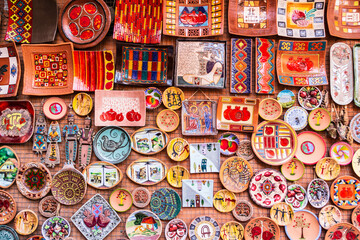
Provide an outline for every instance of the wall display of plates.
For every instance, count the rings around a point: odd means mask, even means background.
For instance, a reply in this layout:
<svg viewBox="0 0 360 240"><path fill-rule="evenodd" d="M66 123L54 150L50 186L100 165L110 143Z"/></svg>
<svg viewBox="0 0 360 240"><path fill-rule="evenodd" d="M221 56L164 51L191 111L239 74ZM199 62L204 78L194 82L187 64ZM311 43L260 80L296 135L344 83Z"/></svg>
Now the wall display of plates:
<svg viewBox="0 0 360 240"><path fill-rule="evenodd" d="M244 222L250 220L253 214L253 208L252 204L248 201L244 200L237 200L236 206L235 207L232 212L233 216L239 221Z"/></svg>
<svg viewBox="0 0 360 240"><path fill-rule="evenodd" d="M277 96L277 100L279 101L283 108L291 108L295 103L295 94L290 90L285 89L285 90L280 91Z"/></svg>
<svg viewBox="0 0 360 240"><path fill-rule="evenodd" d="M155 87L150 87L145 89L145 95L146 109L151 110L158 108L162 103L162 91Z"/></svg>
<svg viewBox="0 0 360 240"><path fill-rule="evenodd" d="M236 152L237 156L246 160L249 161L255 158L255 154L254 153L251 145L251 141L246 139L245 140L241 140L239 144L238 148Z"/></svg>
<svg viewBox="0 0 360 240"><path fill-rule="evenodd" d="M134 189L131 194L132 194L133 200L133 205L138 208L144 208L150 203L150 199L151 199L150 193L148 189L144 187L138 187Z"/></svg>
<svg viewBox="0 0 360 240"><path fill-rule="evenodd" d="M38 225L38 218L37 214L33 211L29 209L26 209L21 211L15 216L14 223L14 228L17 233L21 235L29 235L31 234L37 229Z"/></svg>
<svg viewBox="0 0 360 240"><path fill-rule="evenodd" d="M213 143L210 142L206 143L193 143L189 145L190 147L190 172L193 173L200 173L219 172L220 170L220 143L217 142Z"/></svg>
<svg viewBox="0 0 360 240"><path fill-rule="evenodd" d="M190 178L190 174L188 170L185 167L178 165L174 166L172 166L168 171L167 176L167 180L170 185L175 188L181 188L182 186L182 180L188 179Z"/></svg>
<svg viewBox="0 0 360 240"><path fill-rule="evenodd" d="M0 188L1 188L5 189L11 187L12 185L15 181L17 177L20 166L20 162L18 157L14 150L11 148L7 146L2 146L0 149Z"/></svg>
<svg viewBox="0 0 360 240"><path fill-rule="evenodd" d="M131 207L133 203L133 199L131 194L128 190L121 188L117 188L119 189L116 189L110 194L109 201L110 204L113 209L118 212L124 212L128 211Z"/></svg>
<svg viewBox="0 0 360 240"><path fill-rule="evenodd" d="M234 193L226 189L222 189L215 193L213 200L213 204L214 208L223 213L227 212L231 212L236 206L236 197Z"/></svg>
<svg viewBox="0 0 360 240"><path fill-rule="evenodd" d="M328 205L326 206L320 210L319 215L319 222L322 227L327 230L328 229L334 225L341 222L342 216L341 212L336 206L332 205Z"/></svg>
<svg viewBox="0 0 360 240"><path fill-rule="evenodd" d="M353 140L357 142L358 143L360 143L360 113L358 113L351 119L350 126L350 130Z"/></svg>
<svg viewBox="0 0 360 240"><path fill-rule="evenodd" d="M287 191L288 190L287 194L285 198L285 202L291 205L295 212L296 211L301 210L305 208L308 202L308 200L306 194L307 194L305 189L300 185L296 184L294 184L289 186L288 187Z"/></svg>
<svg viewBox="0 0 360 240"><path fill-rule="evenodd" d="M298 101L301 106L302 107L307 110L313 110L317 108L321 105L323 98L322 94L319 88L312 86L306 86L308 87L303 87L299 90L298 95Z"/></svg>
<svg viewBox="0 0 360 240"><path fill-rule="evenodd" d="M304 129L308 124L308 113L304 108L297 106L293 106L286 111L284 117L284 121L288 123L295 131L299 131Z"/></svg>
<svg viewBox="0 0 360 240"><path fill-rule="evenodd" d="M315 208L320 208L324 207L328 203L330 196L330 191L328 185L324 180L317 178L311 181L308 186L307 190L307 194L308 202Z"/></svg>
<svg viewBox="0 0 360 240"><path fill-rule="evenodd" d="M329 157L326 157L317 162L317 163L315 167L315 171L318 177L326 181L330 181L334 179L339 176L340 172L340 166L338 162L338 161L333 158Z"/></svg>
<svg viewBox="0 0 360 240"><path fill-rule="evenodd" d="M12 97L17 95L19 85L21 76L21 68L20 59L15 43L11 42L12 43L0 44L0 67L1 71L0 80L1 80L0 98L8 97Z"/></svg>
<svg viewBox="0 0 360 240"><path fill-rule="evenodd" d="M39 211L41 215L47 218L48 218L59 215L61 204L58 202L56 200L53 196L46 196L40 201L39 206Z"/></svg>
<svg viewBox="0 0 360 240"><path fill-rule="evenodd" d="M360 61L359 57L360 53L360 44L355 44L353 47L353 53L354 61L353 59L354 69L354 101L355 105L359 107L360 105Z"/></svg>
<svg viewBox="0 0 360 240"><path fill-rule="evenodd" d="M350 144L349 144L345 142L337 142L332 145L329 151L329 153L330 157L334 158L340 165L347 165L352 161L354 153L354 151Z"/></svg>
<svg viewBox="0 0 360 240"><path fill-rule="evenodd" d="M274 120L278 119L281 115L283 110L281 104L276 100L272 98L266 98L262 100L259 105L259 115L265 120Z"/></svg>
<svg viewBox="0 0 360 240"><path fill-rule="evenodd" d="M162 225L160 220L157 215L152 212L144 210L139 210L130 214L130 215L127 219L125 227L127 236L131 240L136 240L140 239L147 240L156 240L160 238L162 231Z"/></svg>
<svg viewBox="0 0 360 240"><path fill-rule="evenodd" d="M151 185L154 185L160 182L166 177L167 171L167 166L161 161L157 159L153 158L142 158L132 162L128 167L126 171L127 176L134 182L141 185L147 186Z"/></svg>
<svg viewBox="0 0 360 240"><path fill-rule="evenodd" d="M165 236L166 240L185 240L187 236L188 232L188 228L186 224L183 220L179 219L174 219L170 221L169 221L166 226L165 229Z"/></svg>
<svg viewBox="0 0 360 240"><path fill-rule="evenodd" d="M293 219L291 223L285 226L285 231L288 238L292 240L304 238L307 240L316 240L320 239L322 229L319 223L318 218L315 214L307 210L303 210L299 211L296 211L294 215Z"/></svg>
<svg viewBox="0 0 360 240"><path fill-rule="evenodd" d="M280 240L280 229L278 225L271 219L266 217L260 217L252 219L251 219L247 224L245 228L244 235L245 240L260 240L265 238L266 237L270 239L279 240Z"/></svg>
<svg viewBox="0 0 360 240"><path fill-rule="evenodd" d="M75 113L80 116L86 116L92 111L93 107L93 100L91 96L86 93L85 93L82 92L75 95L72 101L72 108Z"/></svg>
<svg viewBox="0 0 360 240"><path fill-rule="evenodd" d="M360 151L359 149L354 153L352 161L352 166L353 170L358 177L360 177Z"/></svg>
<svg viewBox="0 0 360 240"><path fill-rule="evenodd" d="M0 237L5 239L12 240L19 240L19 236L18 235L14 229L6 225L0 225Z"/></svg>
<svg viewBox="0 0 360 240"><path fill-rule="evenodd" d="M121 181L123 177L123 175L120 169L116 166L110 163L102 161L98 161L91 164L84 169L82 173L84 176L88 185L97 189L110 189L118 185Z"/></svg>
<svg viewBox="0 0 360 240"><path fill-rule="evenodd" d="M228 221L230 222L226 222L221 228L221 233L220 235L222 239L239 239L239 240L243 239L244 233L244 227L239 223L235 221Z"/></svg>
<svg viewBox="0 0 360 240"><path fill-rule="evenodd" d="M255 92L258 94L274 94L275 90L275 40L271 39L260 38L256 38L256 44L255 67L256 71L255 86Z"/></svg>
<svg viewBox="0 0 360 240"><path fill-rule="evenodd" d="M46 240L61 239L59 238L69 239L66 237L69 237L71 232L71 227L68 221L64 218L60 216L55 216L45 220L42 226L41 231L42 235L44 236ZM54 229L61 229L58 231L54 231Z"/></svg>
<svg viewBox="0 0 360 240"><path fill-rule="evenodd" d="M307 165L313 165L315 164L321 159L325 156L327 150L325 141L322 136L316 133L316 132L309 131L305 131L300 133L297 137L298 142L298 146L295 153L295 157L299 159L302 162Z"/></svg>
<svg viewBox="0 0 360 240"><path fill-rule="evenodd" d="M44 114L48 119L56 121L61 119L67 114L68 108L67 104L65 102L62 98L54 97L50 97L52 98L48 98L44 103L42 109Z"/></svg>
<svg viewBox="0 0 360 240"><path fill-rule="evenodd" d="M132 150L133 150L141 154L147 155L151 155L156 154L162 151L167 145L169 141L169 137L168 134L161 130L157 128L153 127L145 127L135 131L131 136Z"/></svg>
<svg viewBox="0 0 360 240"><path fill-rule="evenodd" d="M357 206L352 212L351 217L351 221L354 226L358 228L360 227L360 206Z"/></svg>
<svg viewBox="0 0 360 240"><path fill-rule="evenodd" d="M213 207L213 198L214 180L210 180L202 179L204 180L196 179L187 179L182 181L182 207L198 208L203 207Z"/></svg>
<svg viewBox="0 0 360 240"><path fill-rule="evenodd" d="M165 132L170 132L174 131L178 128L180 121L179 115L174 111L170 109L165 109L163 110L157 114L156 121L157 126L162 130Z"/></svg>
<svg viewBox="0 0 360 240"><path fill-rule="evenodd" d="M1 216L0 217L0 225L6 224L8 223L15 217L17 209L17 205L15 200L11 194L6 191L0 190L0 202L2 203L0 209ZM1 238L1 234L0 232L0 236ZM1 233L1 228L0 231Z"/></svg>
<svg viewBox="0 0 360 240"><path fill-rule="evenodd" d="M298 159L296 158L294 158L287 162L282 165L281 166L281 172L286 179L290 181L297 181L303 177L305 173L305 167L303 163Z"/></svg>
<svg viewBox="0 0 360 240"><path fill-rule="evenodd" d="M240 141L237 135L233 133L229 132L226 132L221 135L218 141L220 145L220 153L226 156L230 156L235 154L237 152L240 142Z"/></svg>
<svg viewBox="0 0 360 240"><path fill-rule="evenodd" d="M331 120L331 115L329 111L327 109L323 108L316 108L309 113L308 120L309 126L315 131L323 131L329 127L332 119Z"/></svg>
<svg viewBox="0 0 360 240"><path fill-rule="evenodd" d="M343 209L353 209L358 205L360 204L360 181L357 179L353 177L349 176L342 176L334 180L331 186L330 191L331 198L335 205Z"/></svg>
<svg viewBox="0 0 360 240"><path fill-rule="evenodd" d="M282 202L274 204L270 210L270 215L271 219L275 222L280 226L285 226L289 224L293 221L294 215L294 211L291 205L284 202Z"/></svg>
<svg viewBox="0 0 360 240"><path fill-rule="evenodd" d="M330 227L326 233L324 240L331 240L340 237L340 239L346 236L347 239L355 240L356 239L360 236L360 230L351 224L350 223L342 222L344 223L340 223L333 225L335 226Z"/></svg>
<svg viewBox="0 0 360 240"><path fill-rule="evenodd" d="M151 211L157 215L161 220L169 220L173 219L180 213L181 207L181 199L178 193L174 190L170 188L160 188L153 192L151 196L150 203L150 207Z"/></svg>
<svg viewBox="0 0 360 240"><path fill-rule="evenodd" d="M189 238L192 239L213 240L219 240L220 238L220 227L217 221L212 218L208 216L199 216L192 221L189 226ZM204 235L204 231L205 229L205 233Z"/></svg>
<svg viewBox="0 0 360 240"><path fill-rule="evenodd" d="M175 161L183 161L189 157L190 151L189 143L185 140L185 139L177 137L179 138L174 138L171 140L170 141L167 147L167 153L170 158Z"/></svg>

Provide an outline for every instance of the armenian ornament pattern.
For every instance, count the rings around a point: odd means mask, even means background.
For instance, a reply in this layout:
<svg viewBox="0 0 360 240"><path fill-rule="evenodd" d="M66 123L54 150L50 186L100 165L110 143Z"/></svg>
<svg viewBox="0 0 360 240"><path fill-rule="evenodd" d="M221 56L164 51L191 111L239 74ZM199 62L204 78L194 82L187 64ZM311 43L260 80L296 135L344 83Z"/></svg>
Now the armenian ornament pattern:
<svg viewBox="0 0 360 240"><path fill-rule="evenodd" d="M273 94L275 91L275 41L270 39L257 38L256 41L256 93L261 94Z"/></svg>
<svg viewBox="0 0 360 240"><path fill-rule="evenodd" d="M20 59L17 52L15 42L0 45L0 97L7 97L16 96L18 89L21 74L20 72L21 70Z"/></svg>
<svg viewBox="0 0 360 240"><path fill-rule="evenodd" d="M247 94L252 92L251 85L252 87L252 81L251 83L252 77L251 65L252 55L252 39L237 39L233 38L231 41L231 86L230 93L242 93Z"/></svg>

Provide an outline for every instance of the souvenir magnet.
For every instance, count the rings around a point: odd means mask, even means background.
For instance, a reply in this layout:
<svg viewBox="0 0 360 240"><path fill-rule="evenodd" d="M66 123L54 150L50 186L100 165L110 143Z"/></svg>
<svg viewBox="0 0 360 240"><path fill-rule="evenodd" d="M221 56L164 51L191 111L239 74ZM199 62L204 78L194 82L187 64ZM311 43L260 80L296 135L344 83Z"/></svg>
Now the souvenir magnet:
<svg viewBox="0 0 360 240"><path fill-rule="evenodd" d="M220 153L224 155L229 156L234 155L238 149L240 142L240 141L237 135L235 134L230 132L226 132L221 135L218 141L220 144Z"/></svg>
<svg viewBox="0 0 360 240"><path fill-rule="evenodd" d="M167 153L170 158L175 161L183 161L188 157L190 152L188 143L185 139L181 138L173 138L169 143L167 147Z"/></svg>
<svg viewBox="0 0 360 240"><path fill-rule="evenodd" d="M288 190L287 194L285 198L285 202L291 205L295 212L296 211L301 210L305 208L308 202L307 196L306 195L306 191L302 186L297 184L293 184L293 185L288 186Z"/></svg>
<svg viewBox="0 0 360 240"><path fill-rule="evenodd" d="M132 192L133 201L133 205L138 208L145 208L150 202L151 196L149 190L146 189L148 188L140 187L136 187Z"/></svg>
<svg viewBox="0 0 360 240"><path fill-rule="evenodd" d="M327 205L320 210L319 215L319 222L322 227L327 230L328 229L334 225L341 222L341 212L336 206L332 205Z"/></svg>
<svg viewBox="0 0 360 240"><path fill-rule="evenodd" d="M281 166L281 172L286 179L290 181L296 181L302 178L305 172L305 167L303 163L299 160L297 158L293 158L288 162L282 165Z"/></svg>
<svg viewBox="0 0 360 240"><path fill-rule="evenodd" d="M323 131L328 128L331 122L331 116L329 112L326 109L322 108L317 108L313 110L312 110L309 115L308 118L308 122L310 127L315 131Z"/></svg>
<svg viewBox="0 0 360 240"><path fill-rule="evenodd" d="M169 221L165 228L165 236L166 240L185 240L187 236L188 232L188 229L186 224L183 220L179 219L174 219L170 221Z"/></svg>
<svg viewBox="0 0 360 240"><path fill-rule="evenodd" d="M155 87L150 87L145 89L145 95L146 109L152 110L157 108L161 105L162 101L162 91Z"/></svg>
<svg viewBox="0 0 360 240"><path fill-rule="evenodd" d="M0 190L0 206L1 204L0 211L1 215L0 216L0 225L6 224L10 222L15 216L16 215L17 205L15 200L11 194L6 191ZM0 234L1 237L1 233Z"/></svg>
<svg viewBox="0 0 360 240"><path fill-rule="evenodd" d="M235 208L236 204L236 197L234 193L226 189L222 189L215 193L213 200L213 204L215 209L216 209L220 212L227 213L225 212L230 212Z"/></svg>
<svg viewBox="0 0 360 240"><path fill-rule="evenodd" d="M65 238L65 239L70 236L71 231L71 227L68 221L64 218L60 216L55 216L45 220L42 226L41 231L42 235L44 236L46 240L51 240Z"/></svg>
<svg viewBox="0 0 360 240"><path fill-rule="evenodd" d="M14 227L16 232L21 235L29 235L35 231L37 229L38 225L38 217L35 212L29 209L25 209L27 210L23 210L18 213L17 214L14 220Z"/></svg>
<svg viewBox="0 0 360 240"><path fill-rule="evenodd" d="M282 106L284 108L289 108L293 106L295 102L295 94L290 90L285 89L285 90L280 91L277 96L278 103L279 102Z"/></svg>
<svg viewBox="0 0 360 240"><path fill-rule="evenodd" d="M178 114L174 111L170 109L165 109L158 113L158 114L156 118L156 122L158 127L162 130L166 132L171 132L177 129L179 125L180 120Z"/></svg>
<svg viewBox="0 0 360 240"><path fill-rule="evenodd" d="M252 149L251 145L251 141L249 140L241 140L239 144L237 152L236 151L237 156L246 160L249 161L255 158L255 155Z"/></svg>
<svg viewBox="0 0 360 240"><path fill-rule="evenodd" d="M304 108L297 106L293 106L295 107L292 107L286 111L284 117L284 121L288 123L295 131L299 131L305 128L308 124L308 113Z"/></svg>
<svg viewBox="0 0 360 240"><path fill-rule="evenodd" d="M294 211L291 205L288 204L284 202L280 202L273 205L270 210L270 216L272 220L280 226L285 226L289 224L293 221L294 215Z"/></svg>
<svg viewBox="0 0 360 240"><path fill-rule="evenodd" d="M46 156L43 160L46 165L53 168L56 166L54 165L60 164L60 153L58 143L61 143L61 135L59 123L56 121L52 121L49 127L47 138L48 146Z"/></svg>
<svg viewBox="0 0 360 240"><path fill-rule="evenodd" d="M334 180L331 186L330 191L331 198L335 205L343 209L353 209L360 204L360 181L357 179L351 176L341 176Z"/></svg>
<svg viewBox="0 0 360 240"><path fill-rule="evenodd" d="M282 113L282 105L276 100L272 98L266 98L262 100L259 105L259 112L258 112L260 116L261 117L265 120L274 120L280 117Z"/></svg>
<svg viewBox="0 0 360 240"><path fill-rule="evenodd" d="M322 229L319 223L318 218L315 214L307 210L301 210L295 212L293 219L291 223L285 226L285 230L287 237L291 240L299 240L303 239L310 240L317 240L320 238Z"/></svg>
<svg viewBox="0 0 360 240"><path fill-rule="evenodd" d="M131 207L133 203L133 199L131 194L128 190L120 188L118 188L111 193L109 198L109 202L111 206L115 211L120 212L124 212L128 211Z"/></svg>
<svg viewBox="0 0 360 240"><path fill-rule="evenodd" d="M226 222L221 228L220 235L223 240L226 239L234 239L239 240L243 239L244 233L244 228L239 222L233 221L228 221L230 222Z"/></svg>
<svg viewBox="0 0 360 240"><path fill-rule="evenodd" d="M349 144L345 142L337 142L332 145L329 151L330 156L336 160L340 165L347 165L352 161L354 153L353 149L350 144Z"/></svg>
<svg viewBox="0 0 360 240"><path fill-rule="evenodd" d="M244 222L250 220L253 214L253 207L251 203L249 201L245 200L237 200L236 206L235 207L232 211L233 216L239 221Z"/></svg>
<svg viewBox="0 0 360 240"><path fill-rule="evenodd" d="M334 225L331 227L330 227L326 233L324 240L342 239L351 240L355 240L359 238L360 234L360 230L351 224L350 223L342 222L344 223L339 223Z"/></svg>
<svg viewBox="0 0 360 240"><path fill-rule="evenodd" d="M313 179L309 184L307 190L307 194L308 202L315 208L321 208L325 206L328 202L330 197L330 192L329 188L327 184L324 180L317 178L318 179Z"/></svg>
<svg viewBox="0 0 360 240"><path fill-rule="evenodd" d="M169 220L173 219L180 213L181 207L181 200L179 194L174 190L170 188L160 188L153 192L151 196L150 204L150 208L152 212L156 214L161 220Z"/></svg>
<svg viewBox="0 0 360 240"><path fill-rule="evenodd" d="M127 236L131 240L136 240L140 239L145 240L156 240L160 238L162 231L162 225L160 220L157 215L152 212L145 210L139 210L129 214L131 215L127 218L125 227ZM143 231L138 231L138 229L143 229Z"/></svg>
<svg viewBox="0 0 360 240"><path fill-rule="evenodd" d="M66 162L75 164L77 153L78 144L77 140L77 136L79 131L79 127L75 124L74 123L75 120L74 115L70 114L68 116L68 124L64 126L62 133L62 134L65 139L65 150Z"/></svg>
<svg viewBox="0 0 360 240"><path fill-rule="evenodd" d="M91 118L87 116L84 121L84 128L80 128L78 132L77 133L77 139L79 142L79 147L78 156L79 162L78 164L80 169L85 169L85 167L89 165L91 159L93 146L93 142L95 135L94 129L92 127L92 122Z"/></svg>
<svg viewBox="0 0 360 240"><path fill-rule="evenodd" d="M162 101L165 107L170 109L172 110L176 110L182 107L182 102L183 100L184 102L185 96L183 92L180 88L174 87L169 87L163 92L162 97Z"/></svg>
<svg viewBox="0 0 360 240"><path fill-rule="evenodd" d="M323 99L321 92L319 88L312 86L307 86L301 88L298 93L298 101L301 106L307 110L313 110L317 108L321 105L322 101L322 97Z"/></svg>
<svg viewBox="0 0 360 240"><path fill-rule="evenodd" d="M93 101L90 95L82 92L75 95L72 101L72 105L71 106L73 110L77 115L82 116L86 116L90 113L93 108Z"/></svg>
<svg viewBox="0 0 360 240"><path fill-rule="evenodd" d="M185 167L178 165L170 168L167 173L167 180L169 184L173 187L177 188L181 188L182 186L182 180L184 179L188 179L190 178L190 174L188 170Z"/></svg>
<svg viewBox="0 0 360 240"><path fill-rule="evenodd" d="M295 153L295 157L305 164L308 165L313 165L315 164L326 155L326 145L325 141L322 137L322 136L314 132L310 131L305 131L300 133L297 137L298 141L298 146Z"/></svg>
<svg viewBox="0 0 360 240"><path fill-rule="evenodd" d="M196 218L190 223L189 230L189 238L192 239L213 240L219 240L220 238L220 227L217 221L212 218L208 216L201 216Z"/></svg>
<svg viewBox="0 0 360 240"><path fill-rule="evenodd" d="M39 211L41 215L47 218L48 218L59 215L60 211L61 204L58 202L56 200L53 196L47 196L40 201L39 206Z"/></svg>
<svg viewBox="0 0 360 240"><path fill-rule="evenodd" d="M47 151L47 125L43 112L41 111L36 117L35 127L34 131L33 140L33 147L32 149L35 153L40 155L41 157L42 155L42 153Z"/></svg>
<svg viewBox="0 0 360 240"><path fill-rule="evenodd" d="M67 108L68 108L64 100L60 98L56 97L51 97L44 102L42 111L47 118L54 121L62 119L67 113Z"/></svg>
<svg viewBox="0 0 360 240"><path fill-rule="evenodd" d="M326 181L330 181L336 178L340 173L340 166L338 162L338 161L331 157L326 157L317 162L317 163L315 167L315 171L318 177Z"/></svg>
<svg viewBox="0 0 360 240"><path fill-rule="evenodd" d="M272 220L270 218L264 217L259 217L253 219L249 221L245 227L244 238L246 240L263 240L266 238L265 237L269 239L280 240L280 229L278 225Z"/></svg>

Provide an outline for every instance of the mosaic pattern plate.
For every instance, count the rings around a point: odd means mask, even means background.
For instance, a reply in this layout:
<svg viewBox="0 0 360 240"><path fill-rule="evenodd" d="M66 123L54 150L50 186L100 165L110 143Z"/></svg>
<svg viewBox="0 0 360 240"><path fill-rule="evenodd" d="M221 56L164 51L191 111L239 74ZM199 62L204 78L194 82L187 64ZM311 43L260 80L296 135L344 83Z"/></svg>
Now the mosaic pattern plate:
<svg viewBox="0 0 360 240"><path fill-rule="evenodd" d="M331 198L335 205L343 209L354 209L360 202L360 181L357 179L353 177L349 176L342 176L338 178L332 183L330 190L331 192Z"/></svg>
<svg viewBox="0 0 360 240"><path fill-rule="evenodd" d="M150 207L151 211L155 213L161 220L169 220L173 219L180 213L181 207L181 201L180 197L178 193L172 189L168 188L162 188L157 190L152 193L150 203Z"/></svg>

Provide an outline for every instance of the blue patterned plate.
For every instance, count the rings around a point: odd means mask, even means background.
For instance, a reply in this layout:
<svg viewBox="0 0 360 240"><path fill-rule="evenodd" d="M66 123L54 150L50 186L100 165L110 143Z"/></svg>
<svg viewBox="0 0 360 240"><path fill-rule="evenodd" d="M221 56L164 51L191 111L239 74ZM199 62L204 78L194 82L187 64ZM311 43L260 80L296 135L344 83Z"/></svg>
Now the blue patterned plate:
<svg viewBox="0 0 360 240"><path fill-rule="evenodd" d="M181 201L180 197L177 192L172 189L168 188L162 188L157 190L153 193L151 197L150 204L151 211L155 213L161 220L169 220L173 219L180 213L181 207Z"/></svg>
<svg viewBox="0 0 360 240"><path fill-rule="evenodd" d="M18 234L16 233L14 229L5 225L1 225L0 228L0 239L13 240L19 240Z"/></svg>
<svg viewBox="0 0 360 240"><path fill-rule="evenodd" d="M303 129L307 126L308 122L308 112L303 108L298 106L294 106L287 110L284 116L284 121L288 123L295 131L299 131Z"/></svg>

